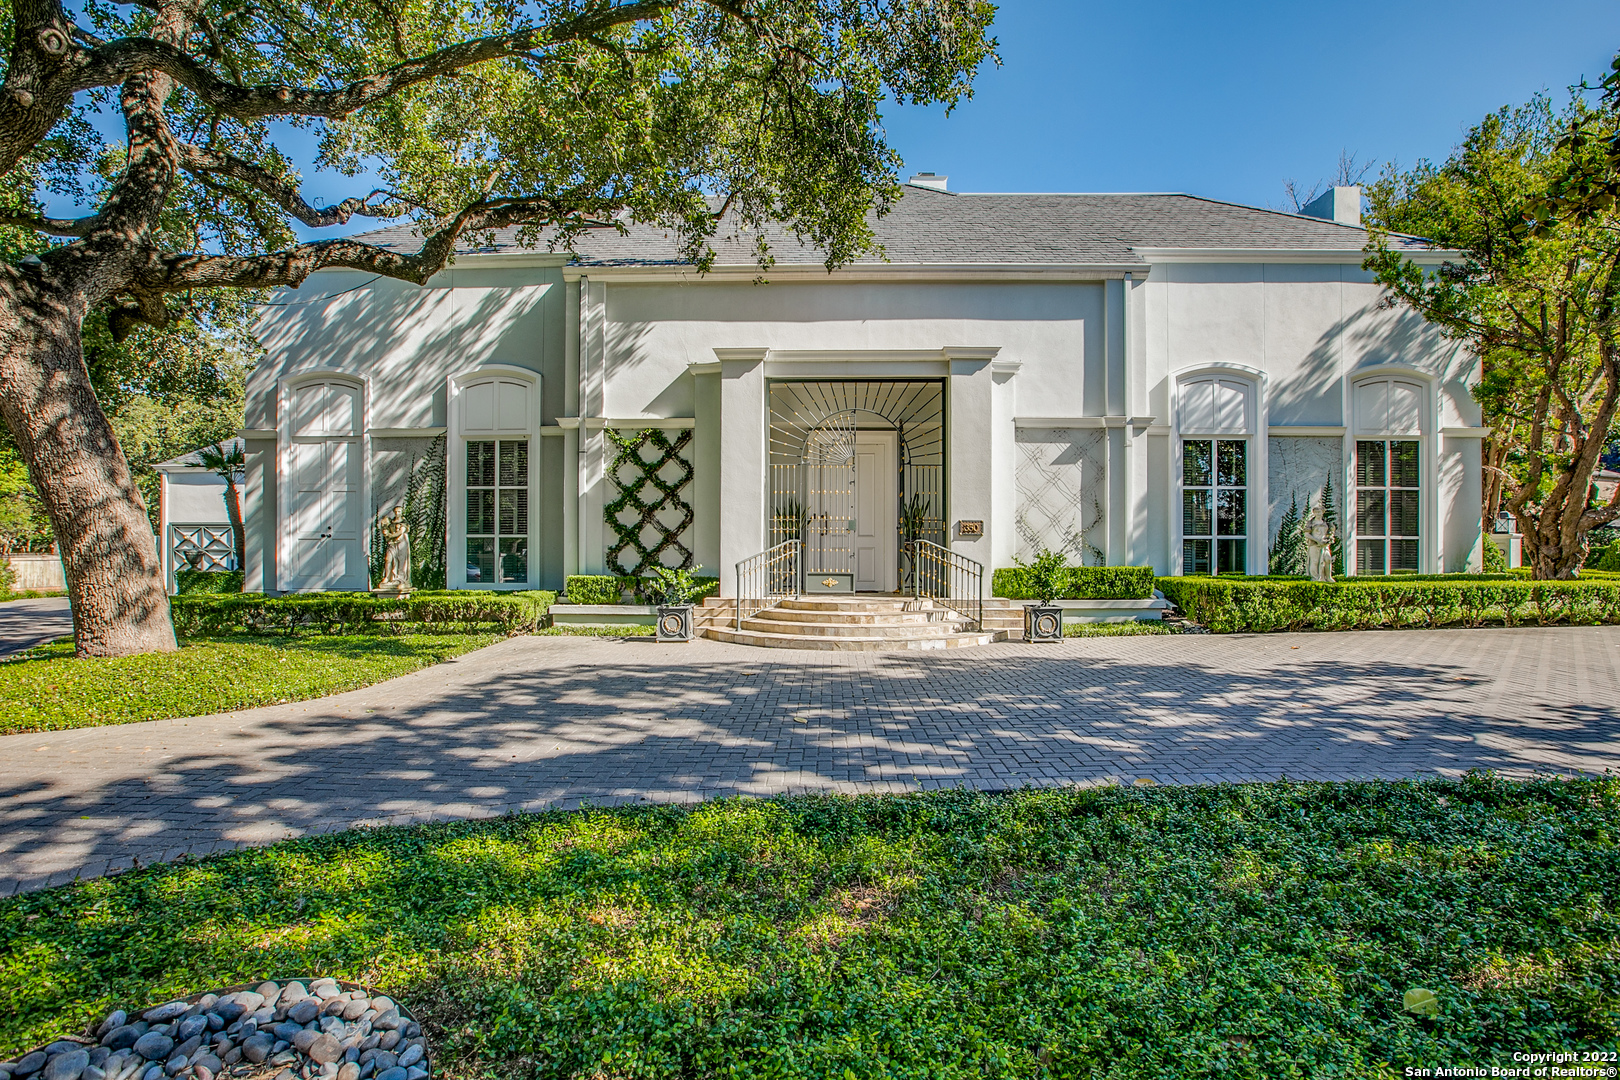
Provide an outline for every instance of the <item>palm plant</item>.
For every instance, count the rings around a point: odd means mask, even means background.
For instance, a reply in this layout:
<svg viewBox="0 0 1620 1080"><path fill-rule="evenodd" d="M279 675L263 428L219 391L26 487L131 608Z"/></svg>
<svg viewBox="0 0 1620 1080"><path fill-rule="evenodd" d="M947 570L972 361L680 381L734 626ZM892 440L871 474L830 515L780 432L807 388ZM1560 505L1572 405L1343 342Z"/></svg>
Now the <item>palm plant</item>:
<svg viewBox="0 0 1620 1080"><path fill-rule="evenodd" d="M203 447L195 453L201 465L225 480L226 490L223 494L228 520L232 531L233 545L238 568L243 568L245 557L245 533L240 502L239 483L245 479L245 456L242 441L230 440Z"/></svg>

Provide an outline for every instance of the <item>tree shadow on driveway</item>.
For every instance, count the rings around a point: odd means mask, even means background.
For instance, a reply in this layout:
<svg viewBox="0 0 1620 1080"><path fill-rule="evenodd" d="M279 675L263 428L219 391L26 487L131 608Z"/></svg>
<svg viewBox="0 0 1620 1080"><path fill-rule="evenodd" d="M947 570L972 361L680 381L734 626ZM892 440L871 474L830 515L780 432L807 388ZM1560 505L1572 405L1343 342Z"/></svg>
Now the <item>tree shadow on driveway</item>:
<svg viewBox="0 0 1620 1080"><path fill-rule="evenodd" d="M1205 638L1097 639L930 654L780 654L710 643L661 650L635 641L519 638L423 672L333 698L199 719L7 738L0 751L47 746L36 762L15 751L0 787L0 893L157 860L346 827L629 801L692 801L715 796L1124 782L1173 783L1420 776L1487 768L1508 775L1601 773L1620 764L1615 667L1590 660L1620 641L1611 629L1559 628L1534 630ZM1562 683L1546 673L1573 664L1576 675Z"/></svg>

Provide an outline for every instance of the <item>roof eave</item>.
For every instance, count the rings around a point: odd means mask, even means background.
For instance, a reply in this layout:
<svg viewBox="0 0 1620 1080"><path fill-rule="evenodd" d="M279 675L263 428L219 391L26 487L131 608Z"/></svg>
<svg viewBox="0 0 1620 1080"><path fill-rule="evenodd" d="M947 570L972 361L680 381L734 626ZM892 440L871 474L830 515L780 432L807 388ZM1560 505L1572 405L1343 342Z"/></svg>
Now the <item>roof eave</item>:
<svg viewBox="0 0 1620 1080"><path fill-rule="evenodd" d="M905 263L859 264L830 271L820 264L776 265L763 269L754 264L717 265L702 273L690 264L661 265L573 263L563 268L563 279L571 281L584 277L627 282L737 283L760 280L907 281L949 280L1038 281L1094 281L1120 279L1129 274L1143 274L1150 268L1146 262L1134 261L1094 263L962 264Z"/></svg>

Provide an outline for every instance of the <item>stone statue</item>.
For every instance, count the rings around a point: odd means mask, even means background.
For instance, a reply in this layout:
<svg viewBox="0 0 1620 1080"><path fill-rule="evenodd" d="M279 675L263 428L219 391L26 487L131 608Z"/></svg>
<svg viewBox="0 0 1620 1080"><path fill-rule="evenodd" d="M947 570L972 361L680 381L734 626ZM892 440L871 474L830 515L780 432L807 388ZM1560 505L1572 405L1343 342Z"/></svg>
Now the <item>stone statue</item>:
<svg viewBox="0 0 1620 1080"><path fill-rule="evenodd" d="M410 592L410 543L407 526L402 517L402 509L396 505L391 515L383 520L379 525L385 546L385 554L382 580L374 592L399 595Z"/></svg>
<svg viewBox="0 0 1620 1080"><path fill-rule="evenodd" d="M1330 583L1334 581L1333 572L1334 559L1332 526L1326 521L1323 509L1312 501L1300 529L1307 548L1307 563L1309 576L1316 581Z"/></svg>

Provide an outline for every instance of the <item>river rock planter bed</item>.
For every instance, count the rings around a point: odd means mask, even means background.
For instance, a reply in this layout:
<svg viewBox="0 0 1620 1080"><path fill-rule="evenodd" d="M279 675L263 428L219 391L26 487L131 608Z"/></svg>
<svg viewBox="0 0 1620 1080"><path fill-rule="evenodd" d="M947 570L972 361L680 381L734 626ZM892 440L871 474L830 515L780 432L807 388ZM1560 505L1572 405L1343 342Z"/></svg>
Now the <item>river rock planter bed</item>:
<svg viewBox="0 0 1620 1080"><path fill-rule="evenodd" d="M246 985L169 1002L131 1014L115 1009L90 1035L55 1042L0 1065L0 1080L260 1080L428 1080L432 1066L420 1024L392 999L355 984L322 978Z"/></svg>

